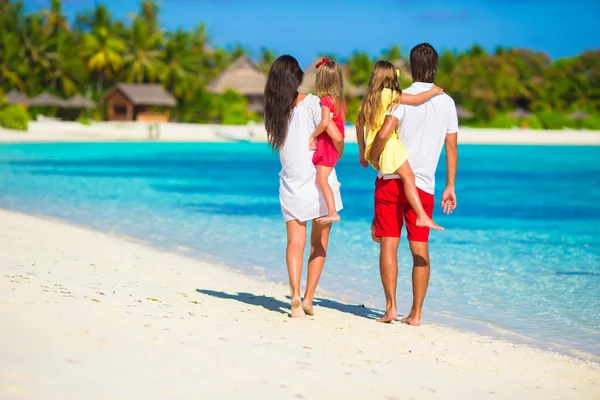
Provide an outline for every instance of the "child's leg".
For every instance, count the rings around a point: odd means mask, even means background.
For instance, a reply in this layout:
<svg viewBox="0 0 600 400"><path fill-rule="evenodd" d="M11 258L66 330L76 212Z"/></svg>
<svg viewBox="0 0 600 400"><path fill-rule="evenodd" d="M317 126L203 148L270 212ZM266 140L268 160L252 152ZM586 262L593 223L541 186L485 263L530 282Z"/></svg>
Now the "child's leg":
<svg viewBox="0 0 600 400"><path fill-rule="evenodd" d="M433 221L424 210L420 200L415 182L415 177L408 161L405 161L397 171L398 174L402 179L406 196L409 203L416 213L417 217L416 225L421 226L428 227L432 229L443 231L444 229Z"/></svg>
<svg viewBox="0 0 600 400"><path fill-rule="evenodd" d="M323 194L326 203L328 208L328 213L325 217L319 218L316 221L321 224L326 224L340 221L340 217L336 210L334 197L333 192L328 182L329 176L333 169L333 167L318 165L316 167L317 171L316 182Z"/></svg>

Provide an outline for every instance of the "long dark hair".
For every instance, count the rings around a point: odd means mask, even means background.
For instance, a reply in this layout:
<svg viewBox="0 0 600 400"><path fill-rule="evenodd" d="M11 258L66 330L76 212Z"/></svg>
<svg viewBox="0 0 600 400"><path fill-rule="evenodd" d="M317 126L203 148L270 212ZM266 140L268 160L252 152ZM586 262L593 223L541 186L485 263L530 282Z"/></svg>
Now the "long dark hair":
<svg viewBox="0 0 600 400"><path fill-rule="evenodd" d="M276 59L269 72L264 92L264 99L265 103L264 112L265 127L267 132L268 142L272 149L279 151L285 141L292 111L295 105L298 94L298 89L303 80L304 74L295 58L289 55L283 55Z"/></svg>

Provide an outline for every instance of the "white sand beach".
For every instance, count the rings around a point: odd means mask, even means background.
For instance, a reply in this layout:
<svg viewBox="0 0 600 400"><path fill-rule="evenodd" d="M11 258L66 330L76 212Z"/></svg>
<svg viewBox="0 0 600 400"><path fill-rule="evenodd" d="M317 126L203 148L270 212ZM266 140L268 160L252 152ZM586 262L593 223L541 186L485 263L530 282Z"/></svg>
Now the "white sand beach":
<svg viewBox="0 0 600 400"><path fill-rule="evenodd" d="M321 302L315 317L297 321L288 318L287 286L246 276L223 266L214 265L147 247L140 243L51 220L0 210L0 338L0 399L159 399L198 398L357 399L499 398L504 399L598 399L600 391L600 365L427 323L419 329L399 324L382 325L374 322L368 309L340 304L333 300Z"/></svg>
<svg viewBox="0 0 600 400"><path fill-rule="evenodd" d="M79 123L47 120L42 122L30 122L28 132L13 131L0 128L0 143L64 142L93 142L146 141L150 139L147 124L132 122L100 122L87 126ZM600 131L570 130L491 129L460 127L459 142L465 144L529 144L552 145L600 145ZM225 125L170 123L162 123L159 128L160 134L155 140L169 142L218 142L241 141L266 142L266 133L262 124L239 125ZM356 142L355 127L346 127L346 142Z"/></svg>

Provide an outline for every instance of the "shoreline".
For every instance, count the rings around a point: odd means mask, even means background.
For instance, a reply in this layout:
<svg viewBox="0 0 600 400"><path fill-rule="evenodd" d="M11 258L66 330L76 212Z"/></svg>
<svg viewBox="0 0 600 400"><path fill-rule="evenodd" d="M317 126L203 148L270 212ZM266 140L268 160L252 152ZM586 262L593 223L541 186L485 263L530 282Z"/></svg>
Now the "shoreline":
<svg viewBox="0 0 600 400"><path fill-rule="evenodd" d="M100 122L87 126L75 122L45 121L43 122L30 122L28 132L14 131L0 128L0 143L42 143L65 142L149 142L147 124L132 122L118 123ZM459 144L503 144L526 145L600 145L600 131L574 130L560 130L502 129L459 127ZM267 141L263 124L236 125L192 124L182 123L160 123L160 137L150 141L163 142L254 142L263 143ZM346 129L346 143L356 143L355 127L349 125Z"/></svg>
<svg viewBox="0 0 600 400"><path fill-rule="evenodd" d="M7 246L0 256L2 272L0 297L4 330L0 364L0 393L31 395L37 399L61 392L63 398L80 398L84 392L97 399L101 387L102 397L149 394L151 398L207 393L229 396L244 394L250 398L271 395L289 399L300 392L308 397L379 397L399 395L387 383L401 375L408 379L399 398L411 395L420 397L463 396L514 398L594 398L600 379L600 364L432 324L415 329L401 324L379 325L370 319L371 310L324 299L316 309L317 317L299 321L288 319L287 286L236 272L233 268L211 264L177 254L148 247L137 240L102 233L48 217L41 218L0 209L0 238ZM289 379L294 373L312 381L316 373L323 378L304 386ZM141 375L151 384L141 385ZM37 332L47 337L42 341Z"/></svg>
<svg viewBox="0 0 600 400"><path fill-rule="evenodd" d="M581 361L596 363L600 366L600 354L596 354L577 349L563 343L543 341L524 333L500 327L491 323L437 310L428 310L425 324L433 325L463 333L476 335L514 345L524 346L543 351L575 358ZM223 269L233 274L238 274L263 283L272 283L282 287L282 294L287 290L287 285L280 279L270 278L261 273L262 269L256 270L236 267L221 261L210 260L211 256L191 255L188 248L180 246L162 246L157 243L144 239L114 232L99 230L88 225L76 223L68 220L39 213L29 213L0 207L0 213L3 211L33 217L41 220L75 227L129 242L148 248L186 258L197 262L210 264L212 268ZM360 300L358 292L347 292L343 295L324 289L321 285L317 290L317 297L339 301L349 307L358 307L369 310L377 318L385 313L379 309L369 301ZM404 316L403 312L399 314L399 318Z"/></svg>

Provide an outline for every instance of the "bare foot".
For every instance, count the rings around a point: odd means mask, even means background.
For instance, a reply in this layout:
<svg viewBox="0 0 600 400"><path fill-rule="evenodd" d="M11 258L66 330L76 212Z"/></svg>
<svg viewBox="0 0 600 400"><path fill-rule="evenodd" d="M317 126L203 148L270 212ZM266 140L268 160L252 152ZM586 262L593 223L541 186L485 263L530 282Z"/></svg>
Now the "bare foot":
<svg viewBox="0 0 600 400"><path fill-rule="evenodd" d="M386 313L380 318L376 320L376 322L385 323L390 323L396 320L397 318L397 313L394 311L386 311Z"/></svg>
<svg viewBox="0 0 600 400"><path fill-rule="evenodd" d="M414 317L410 315L407 317L405 317L401 319L401 323L406 324L412 326L420 326L420 318L418 318Z"/></svg>
<svg viewBox="0 0 600 400"><path fill-rule="evenodd" d="M331 223L339 222L341 219L338 213L334 213L336 214L329 214L324 217L319 218L315 221L318 223L324 225Z"/></svg>
<svg viewBox="0 0 600 400"><path fill-rule="evenodd" d="M314 316L314 310L312 306L313 305L308 306L303 304L302 307L302 308L306 315L310 316Z"/></svg>
<svg viewBox="0 0 600 400"><path fill-rule="evenodd" d="M291 317L294 318L301 318L306 317L306 315L302 307L301 300L299 299L293 299L291 302Z"/></svg>
<svg viewBox="0 0 600 400"><path fill-rule="evenodd" d="M422 216L424 217L417 217L416 224L417 226L422 227L427 227L436 230L440 231L444 231L444 228L440 226L427 216Z"/></svg>

